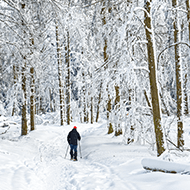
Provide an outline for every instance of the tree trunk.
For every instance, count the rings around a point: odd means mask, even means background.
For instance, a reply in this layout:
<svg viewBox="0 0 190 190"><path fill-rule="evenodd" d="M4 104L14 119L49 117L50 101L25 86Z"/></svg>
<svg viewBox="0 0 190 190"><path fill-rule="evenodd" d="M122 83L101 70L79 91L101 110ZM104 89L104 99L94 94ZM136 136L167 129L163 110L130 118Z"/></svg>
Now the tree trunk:
<svg viewBox="0 0 190 190"><path fill-rule="evenodd" d="M119 118L120 110L119 111L120 107L120 99L119 90L119 86L117 85L115 85L116 96L115 101L115 115L118 119ZM118 122L116 122L115 127L115 136L118 136L122 134L122 130L120 126L120 120L118 124Z"/></svg>
<svg viewBox="0 0 190 190"><path fill-rule="evenodd" d="M84 84L82 88L82 97L81 95L82 99L83 111L83 122L87 122L88 120L87 105L86 92L87 94L85 79L85 74L83 71L82 74L83 84ZM83 55L83 52L82 53Z"/></svg>
<svg viewBox="0 0 190 190"><path fill-rule="evenodd" d="M63 86L62 71L62 65L61 52L59 38L59 34L58 25L57 21L55 21L56 29L56 44L57 56L58 68L58 72L59 88L60 104L60 125L64 125L64 95Z"/></svg>
<svg viewBox="0 0 190 190"><path fill-rule="evenodd" d="M71 120L70 113L70 94L71 88L70 83L71 85L70 76L70 42L69 31L67 31L67 38L66 43L67 43L65 47L65 51L66 63L66 119L67 125L70 125Z"/></svg>
<svg viewBox="0 0 190 190"><path fill-rule="evenodd" d="M188 101L188 89L187 85L188 81L188 69L189 65L187 62L187 73L185 74L184 89L184 114L187 115L189 114ZM190 4L189 0L186 0L187 17L188 28L189 36L188 34L188 38L190 44ZM188 60L189 63L190 58L188 57L187 61Z"/></svg>
<svg viewBox="0 0 190 190"><path fill-rule="evenodd" d="M131 124L130 128L129 137L127 140L127 144L129 144L133 142L134 142L134 136L135 128L134 128L132 120L133 120L133 116L131 114L129 120L130 118L130 126ZM131 108L132 99L132 95L134 97L134 93L132 94L133 90L131 89L129 89L129 105ZM145 89L144 92L146 92Z"/></svg>
<svg viewBox="0 0 190 190"><path fill-rule="evenodd" d="M50 103L50 111L53 112L52 97L51 89L49 87L49 91Z"/></svg>
<svg viewBox="0 0 190 190"><path fill-rule="evenodd" d="M35 96L34 98L35 90L35 84L34 73L34 69L33 66L30 70L31 80L31 89L30 104L30 117L31 131L34 130L35 130Z"/></svg>
<svg viewBox="0 0 190 190"><path fill-rule="evenodd" d="M91 104L90 108L91 114L91 123L92 125L94 121L93 110L93 97L91 97Z"/></svg>
<svg viewBox="0 0 190 190"><path fill-rule="evenodd" d="M21 135L27 135L28 131L27 120L27 99L26 84L26 61L25 64L22 69L22 86L23 96L22 111L22 124Z"/></svg>
<svg viewBox="0 0 190 190"><path fill-rule="evenodd" d="M113 133L114 129L113 131L113 126L110 120L111 109L112 103L111 105L111 100L109 92L108 93L107 108L107 122L108 126L107 124L108 130L108 134L109 134Z"/></svg>
<svg viewBox="0 0 190 190"><path fill-rule="evenodd" d="M189 0L186 0L186 3L187 15L188 26L189 32L189 43L190 41L190 4Z"/></svg>
<svg viewBox="0 0 190 190"><path fill-rule="evenodd" d="M14 84L14 98L17 98L15 97L16 95L16 88L17 76L18 78L17 74L17 70L15 64L13 66L13 70ZM16 112L16 104L14 100L13 104L12 115L13 117Z"/></svg>
<svg viewBox="0 0 190 190"><path fill-rule="evenodd" d="M103 82L101 79L99 94L98 98L97 113L96 118L96 122L98 122L99 114L99 112L101 100L102 94L101 96L102 90ZM104 0L103 2L102 8L101 10L102 20L102 24L103 26L106 25L106 19L105 14L106 16L106 5ZM104 42L103 54L104 58L104 63L106 62L108 58L107 51L107 40L105 34L104 36L104 40L103 38Z"/></svg>
<svg viewBox="0 0 190 190"><path fill-rule="evenodd" d="M102 89L103 82L101 80L99 91L98 101L96 113L96 122L98 122L99 116L100 107L101 97L102 99L101 95L102 91L101 93Z"/></svg>
<svg viewBox="0 0 190 190"><path fill-rule="evenodd" d="M43 98L41 97L40 96L39 105L39 113L42 114L43 112L43 100L42 102Z"/></svg>
<svg viewBox="0 0 190 190"><path fill-rule="evenodd" d="M111 109L111 100L110 95L108 91L108 87L107 90L108 95L107 106L107 120L108 134L111 134L114 130L113 131L113 126L110 119ZM107 52L107 48L108 48L106 35L105 34L104 41L104 47L103 49L104 63L108 62L107 61L109 56L108 56ZM106 25L107 21L106 23L106 18L105 14L106 16L105 2L103 2L103 7L101 13L103 15L102 20L102 24L105 25ZM112 8L110 7L108 10L109 13L111 13ZM107 69L106 67L105 69Z"/></svg>
<svg viewBox="0 0 190 190"><path fill-rule="evenodd" d="M167 116L170 116L170 114L165 103L164 98L162 94L163 93L159 93L160 95L161 101L164 108L163 112L167 114Z"/></svg>
<svg viewBox="0 0 190 190"><path fill-rule="evenodd" d="M178 44L174 46L175 52L175 57L176 81L177 107L177 127L178 131L177 138L177 144L178 148L183 148L184 143L183 136L183 112L182 103L183 99L182 84L182 79L181 54L181 46L182 45ZM178 1L176 0L172 0L172 5L174 9L174 24L173 22L174 28L174 43L180 42L181 40L180 30L178 14L177 8L178 6Z"/></svg>
<svg viewBox="0 0 190 190"><path fill-rule="evenodd" d="M184 85L184 114L187 115L189 114L188 101L188 89L187 85L188 81L188 70L187 68L187 73L185 74Z"/></svg>
<svg viewBox="0 0 190 190"><path fill-rule="evenodd" d="M145 0L145 2L144 7L147 12L144 13L144 17L145 29L147 44L148 61L149 67L149 74L150 86L152 103L153 115L154 126L155 132L156 141L157 151L157 156L160 156L165 150L164 145L164 141L162 128L161 117L160 103L159 99L157 83L156 66L157 65L156 60L155 51L154 53L155 48L153 32L152 28L151 17L150 18L151 12L151 6L152 0Z"/></svg>

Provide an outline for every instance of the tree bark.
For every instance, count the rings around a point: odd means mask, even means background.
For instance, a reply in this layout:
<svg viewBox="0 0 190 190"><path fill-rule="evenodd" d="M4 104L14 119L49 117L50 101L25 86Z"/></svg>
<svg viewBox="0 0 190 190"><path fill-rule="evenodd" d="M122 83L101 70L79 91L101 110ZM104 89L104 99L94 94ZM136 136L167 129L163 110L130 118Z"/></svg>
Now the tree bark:
<svg viewBox="0 0 190 190"><path fill-rule="evenodd" d="M101 80L99 91L98 101L96 113L96 122L98 122L99 116L100 107L101 99L102 98L101 95L102 91L101 93L102 89L103 82Z"/></svg>
<svg viewBox="0 0 190 190"><path fill-rule="evenodd" d="M186 0L186 4L187 14L187 19L189 32L189 43L190 41L190 4L189 0Z"/></svg>
<svg viewBox="0 0 190 190"><path fill-rule="evenodd" d="M183 101L182 82L181 56L181 48L180 44L178 44L174 46L175 54L175 60L176 78L176 85L177 103L177 128L178 132L177 137L177 145L179 148L183 148L184 143L183 136L183 106L182 108ZM174 30L174 43L180 42L181 40L180 30L178 14L177 7L178 5L178 1L176 0L172 0L172 5L174 9L174 20L173 24Z"/></svg>
<svg viewBox="0 0 190 190"><path fill-rule="evenodd" d="M69 31L67 31L67 36L66 40L67 38L66 43L67 43L65 47L65 51L66 65L66 98L65 96L66 102L66 119L67 125L70 125L71 120L70 111L70 97L71 85L70 87L71 82L70 79L71 81L70 76L70 42Z"/></svg>
<svg viewBox="0 0 190 190"><path fill-rule="evenodd" d="M108 134L109 134L113 133L114 129L113 131L113 126L110 120L111 109L112 103L111 105L111 100L110 95L108 90L107 89L108 94L107 107L107 120Z"/></svg>
<svg viewBox="0 0 190 190"><path fill-rule="evenodd" d="M133 142L134 142L134 136L135 128L134 128L132 120L133 118L131 117L134 117L130 115L130 119L129 117L131 125L130 127L129 138L127 140L127 144L129 144ZM132 100L132 96L134 96L134 93L132 89L130 89L128 90L129 94L129 106L131 107ZM145 89L144 92L146 92Z"/></svg>
<svg viewBox="0 0 190 190"><path fill-rule="evenodd" d="M56 45L57 55L58 71L59 88L60 106L60 125L64 125L64 95L63 86L62 71L62 65L61 52L59 38L59 32L58 23L59 22L55 21L56 33Z"/></svg>
<svg viewBox="0 0 190 190"><path fill-rule="evenodd" d="M14 98L17 98L15 97L16 95L16 84L18 76L17 75L17 71L15 63L13 66L13 75L14 79L13 77L14 81ZM16 104L14 100L13 104L12 115L13 117L16 112Z"/></svg>
<svg viewBox="0 0 190 190"><path fill-rule="evenodd" d="M24 65L22 68L22 86L23 96L22 111L22 122L21 135L27 135L28 133L27 118L27 99L26 84L26 61Z"/></svg>
<svg viewBox="0 0 190 190"><path fill-rule="evenodd" d="M157 152L157 156L160 156L165 150L164 145L164 141L162 128L161 117L160 103L159 99L157 83L156 66L155 51L154 36L152 28L151 17L150 18L151 12L151 6L152 0L145 0L145 2L144 7L147 12L144 13L145 33L146 33L147 47L148 58L149 74L150 86L152 103L153 115L154 127L156 140Z"/></svg>
<svg viewBox="0 0 190 190"><path fill-rule="evenodd" d="M93 103L93 97L91 97L91 105L90 109L91 113L91 123L92 125L94 121L93 110L93 106L94 108Z"/></svg>
<svg viewBox="0 0 190 190"><path fill-rule="evenodd" d="M119 114L118 114L120 107L120 99L119 90L119 86L117 85L115 85L116 98L115 99L115 116L119 118ZM116 121L115 130L115 136L118 136L122 134L122 130L120 126L120 121L118 124Z"/></svg>
<svg viewBox="0 0 190 190"><path fill-rule="evenodd" d="M188 98L188 89L187 85L188 81L188 74L189 68L188 68L189 66L187 62L187 73L185 74L184 89L184 114L186 115L190 114L189 113L188 103L189 105L188 101L189 103ZM186 5L187 15L188 31L189 32L188 39L190 43L190 4L189 0L186 0ZM189 63L189 58L190 60L189 56L187 59Z"/></svg>
<svg viewBox="0 0 190 190"><path fill-rule="evenodd" d="M51 89L49 87L49 92L50 104L50 111L53 112L52 97Z"/></svg>
<svg viewBox="0 0 190 190"><path fill-rule="evenodd" d="M31 82L31 88L30 86L31 90L30 103L30 119L31 131L34 130L35 130L35 95L34 97L35 91L35 85L34 72L34 68L32 68L34 67L30 68Z"/></svg>

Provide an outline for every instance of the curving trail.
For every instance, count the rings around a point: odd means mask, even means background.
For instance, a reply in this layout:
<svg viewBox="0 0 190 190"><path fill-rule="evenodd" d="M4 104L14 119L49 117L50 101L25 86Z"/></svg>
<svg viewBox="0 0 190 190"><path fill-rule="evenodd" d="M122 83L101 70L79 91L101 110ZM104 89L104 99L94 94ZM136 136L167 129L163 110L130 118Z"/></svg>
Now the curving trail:
<svg viewBox="0 0 190 190"><path fill-rule="evenodd" d="M70 126L65 126L61 127L55 124L38 125L36 130L25 136L20 137L20 118L11 118L19 124L11 124L9 132L0 137L0 190L153 190L161 190L165 189L170 190L189 190L190 182L189 174L184 175L178 174L170 174L158 172L148 172L142 168L141 161L144 157L151 157L148 147L135 144L125 146L122 142L122 136L116 137L112 135L107 135L106 123L86 124L74 123ZM77 128L82 137L81 145L82 155L82 159L80 159L80 151L78 157L78 162L69 161L69 153L64 160L66 150L68 145L66 138L68 133L76 124ZM173 159L180 159L182 163L189 163L190 153L186 152L185 154L180 154ZM186 123L185 134L186 142L189 142L190 120ZM0 129L0 133L4 131L4 128ZM48 120L47 116L44 117Z"/></svg>
<svg viewBox="0 0 190 190"><path fill-rule="evenodd" d="M124 177L123 179L118 173L117 169L120 165L133 161L129 153L129 158L125 158L124 153L121 149L125 150L127 148L119 143L121 139L111 137L106 134L105 130L105 126L100 126L95 129L87 128L80 132L82 136L82 140L81 145L83 157L84 158L80 159L80 154L78 151L78 162L74 162L69 160L69 152L66 159L64 159L67 143L63 141L62 137L67 135L68 130L62 131L63 135L53 139L47 144L39 143L39 149L41 154L44 171L40 175L42 180L45 182L47 190L118 190L116 189L125 190L138 190L140 189ZM134 148L132 153L134 156Z"/></svg>

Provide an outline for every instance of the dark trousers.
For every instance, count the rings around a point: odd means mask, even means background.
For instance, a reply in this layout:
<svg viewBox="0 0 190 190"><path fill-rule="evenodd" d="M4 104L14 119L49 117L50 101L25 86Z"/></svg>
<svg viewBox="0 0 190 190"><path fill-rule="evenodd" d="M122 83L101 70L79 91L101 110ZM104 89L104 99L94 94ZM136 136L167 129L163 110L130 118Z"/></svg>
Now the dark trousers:
<svg viewBox="0 0 190 190"><path fill-rule="evenodd" d="M74 145L70 144L70 151L71 159L74 159L72 158L77 159L77 145Z"/></svg>

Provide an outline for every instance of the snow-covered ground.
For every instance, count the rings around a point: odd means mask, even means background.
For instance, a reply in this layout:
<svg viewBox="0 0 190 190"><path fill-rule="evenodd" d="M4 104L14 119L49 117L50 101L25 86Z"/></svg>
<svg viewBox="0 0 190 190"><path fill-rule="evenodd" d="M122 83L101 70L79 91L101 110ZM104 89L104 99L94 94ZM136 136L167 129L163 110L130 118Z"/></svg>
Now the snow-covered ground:
<svg viewBox="0 0 190 190"><path fill-rule="evenodd" d="M60 127L58 124L48 124L48 122L36 126L37 129L26 136L20 138L20 118L14 117L4 122L10 126L8 132L0 136L0 190L153 190L190 190L190 175L187 173L183 174L179 173L175 174L147 171L142 167L141 162L143 158L154 158L148 149L148 146L134 145L126 145L122 144L122 137L114 137L106 134L106 123L102 122L97 124L87 124L73 123L69 126ZM69 161L69 151L65 160L66 151L68 146L66 138L68 133L75 124L78 128L78 130L82 137L81 143L81 150L82 156L78 151L78 162ZM190 163L190 157L187 151L186 156L178 157L178 163L185 164ZM0 133L3 133L8 127L0 127ZM8 118L0 117L0 122L2 126L2 122Z"/></svg>

